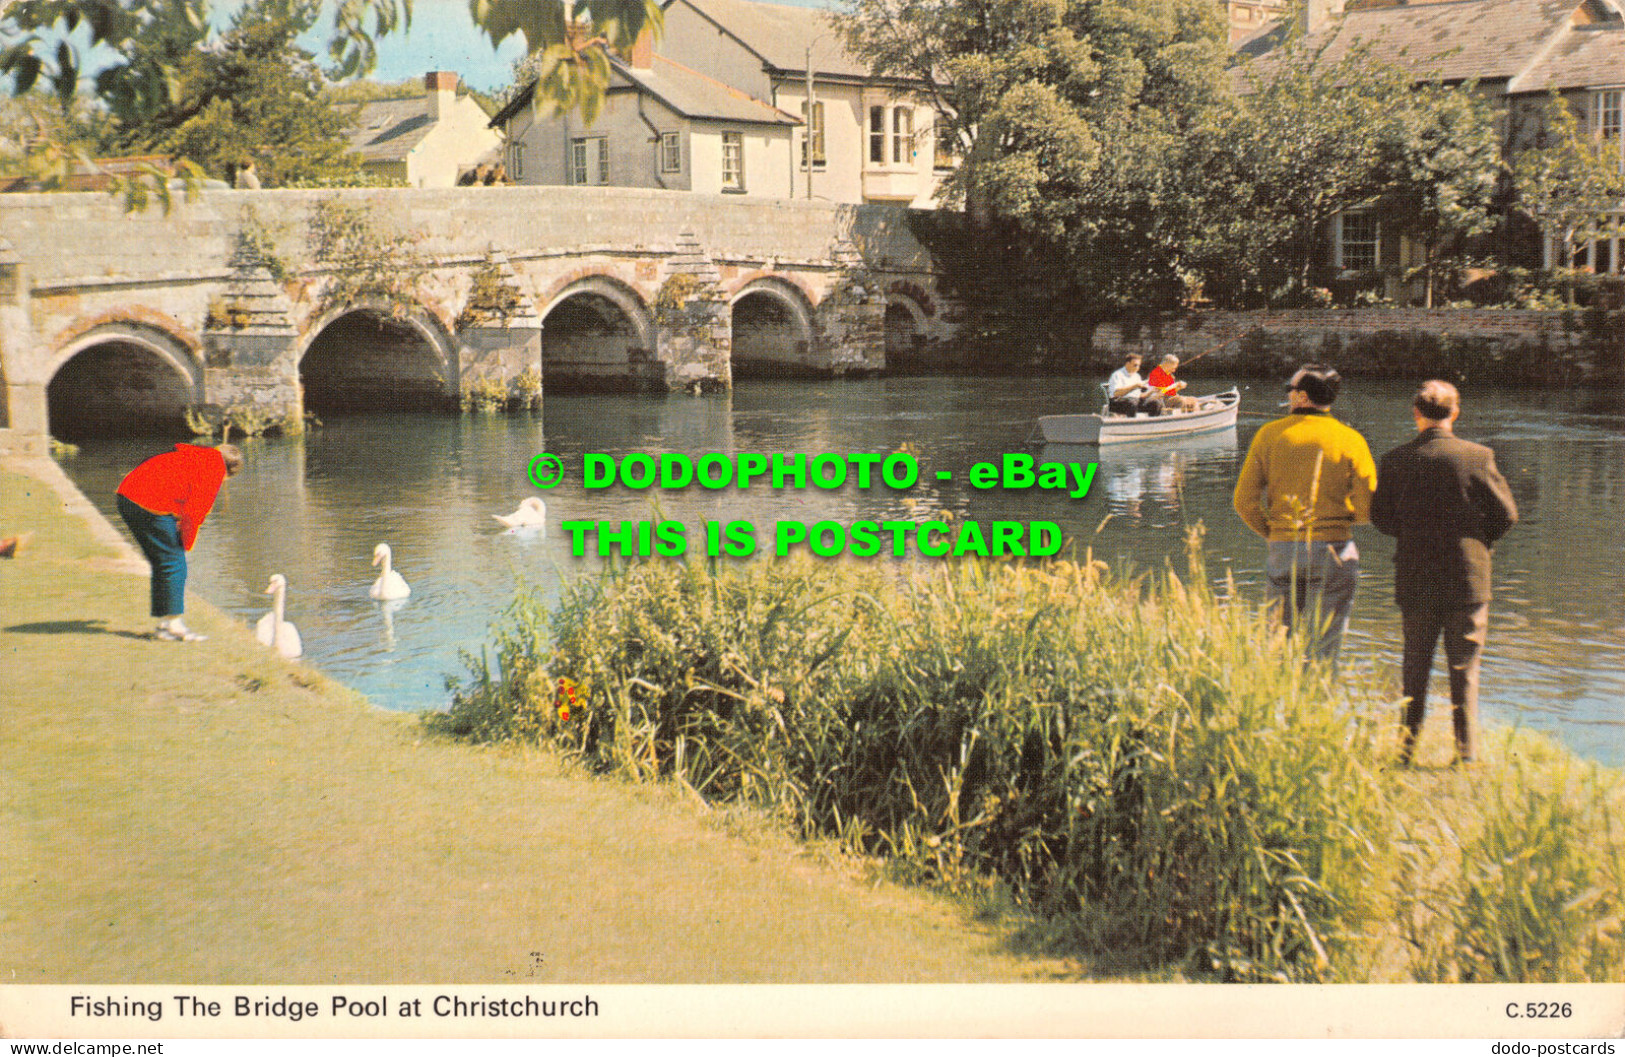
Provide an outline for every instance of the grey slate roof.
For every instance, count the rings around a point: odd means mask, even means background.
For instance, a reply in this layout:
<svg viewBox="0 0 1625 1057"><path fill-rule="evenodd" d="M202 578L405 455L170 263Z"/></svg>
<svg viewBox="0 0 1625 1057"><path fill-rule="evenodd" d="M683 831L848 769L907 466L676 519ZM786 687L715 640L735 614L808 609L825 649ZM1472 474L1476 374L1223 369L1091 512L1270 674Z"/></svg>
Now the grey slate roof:
<svg viewBox="0 0 1625 1057"><path fill-rule="evenodd" d="M834 27L827 10L748 0L668 0L663 6L686 2L738 39L776 71L805 73L808 65L808 47L811 46L811 64L815 74L842 77L864 78L869 76L869 69L847 51Z"/></svg>
<svg viewBox="0 0 1625 1057"><path fill-rule="evenodd" d="M654 55L652 69L637 69L617 61L612 62L616 81L610 86L610 92L640 88L683 116L694 119L710 119L743 123L789 125L801 125L799 118L753 99L744 93L663 56Z"/></svg>
<svg viewBox="0 0 1625 1057"><path fill-rule="evenodd" d="M426 97L374 101L363 104L356 111L350 135L350 149L368 161L402 161L412 149L425 138L432 126L428 116L428 101Z"/></svg>
<svg viewBox="0 0 1625 1057"><path fill-rule="evenodd" d="M738 123L800 126L801 119L756 100L746 94L663 56L655 55L651 69L635 69L617 57L610 57L612 75L608 93L643 91L661 102L680 115L691 119L725 121ZM491 119L489 127L500 127L531 102L535 89L533 80Z"/></svg>
<svg viewBox="0 0 1625 1057"><path fill-rule="evenodd" d="M1583 6L1614 16L1618 9L1596 0L1453 0L1440 3L1419 3L1347 12L1338 22L1305 41L1311 48L1325 45L1321 62L1337 62L1362 44L1372 59L1408 68L1420 79L1507 81L1507 92L1521 92L1625 83L1625 22L1617 19L1592 25L1571 25L1572 15ZM1267 57L1285 35L1277 26L1240 43L1236 51L1244 57Z"/></svg>
<svg viewBox="0 0 1625 1057"><path fill-rule="evenodd" d="M1602 86L1625 85L1625 26L1609 25L1605 26L1570 28L1547 55L1518 77L1512 86L1515 91L1545 91L1576 86Z"/></svg>

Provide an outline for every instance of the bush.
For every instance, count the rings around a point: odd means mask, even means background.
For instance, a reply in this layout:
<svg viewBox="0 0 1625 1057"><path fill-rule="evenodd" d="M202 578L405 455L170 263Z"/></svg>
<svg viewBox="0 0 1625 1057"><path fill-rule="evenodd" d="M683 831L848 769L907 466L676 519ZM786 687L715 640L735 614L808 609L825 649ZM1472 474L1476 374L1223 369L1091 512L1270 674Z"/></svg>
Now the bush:
<svg viewBox="0 0 1625 1057"><path fill-rule="evenodd" d="M1255 612L1169 575L1157 586L1109 582L1098 563L959 563L931 568L803 560L731 566L653 562L618 566L570 585L553 611L522 594L496 641L496 671L483 653L432 727L469 738L552 740L598 770L683 781L706 797L764 805L807 834L834 834L922 879L955 883L992 875L1086 950L1118 952L1142 963L1176 962L1236 979L1325 979L1353 960L1380 851L1367 835L1383 832L1382 798L1370 763L1375 725L1336 703ZM571 720L559 719L556 688L564 677L579 687Z"/></svg>

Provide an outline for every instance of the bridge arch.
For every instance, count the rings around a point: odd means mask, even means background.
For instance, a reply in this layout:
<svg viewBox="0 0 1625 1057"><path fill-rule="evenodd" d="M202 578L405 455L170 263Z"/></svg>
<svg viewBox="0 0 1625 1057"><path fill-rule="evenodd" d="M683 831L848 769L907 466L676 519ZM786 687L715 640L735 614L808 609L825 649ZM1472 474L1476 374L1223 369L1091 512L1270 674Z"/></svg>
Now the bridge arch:
<svg viewBox="0 0 1625 1057"><path fill-rule="evenodd" d="M317 317L302 336L295 356L305 408L317 415L380 410L428 410L455 406L459 396L459 362L453 337L434 314L420 310L400 314L387 302L367 300L332 309Z"/></svg>
<svg viewBox="0 0 1625 1057"><path fill-rule="evenodd" d="M928 314L920 303L908 294L895 290L886 294L886 305L884 313L884 350L887 358L914 354L924 342L927 334Z"/></svg>
<svg viewBox="0 0 1625 1057"><path fill-rule="evenodd" d="M203 366L190 342L161 326L137 320L116 319L98 323L80 332L52 354L46 375L46 404L50 433L61 438L152 433L185 435L185 409L204 400Z"/></svg>
<svg viewBox="0 0 1625 1057"><path fill-rule="evenodd" d="M592 275L572 280L549 299L541 313L543 376L549 391L609 390L663 386L665 371L657 356L657 330L654 316L642 296L632 286L607 275Z"/></svg>
<svg viewBox="0 0 1625 1057"><path fill-rule="evenodd" d="M813 304L807 294L796 284L781 277L756 278L740 287L731 298L732 366L734 378L803 374L816 371L824 365L817 362Z"/></svg>

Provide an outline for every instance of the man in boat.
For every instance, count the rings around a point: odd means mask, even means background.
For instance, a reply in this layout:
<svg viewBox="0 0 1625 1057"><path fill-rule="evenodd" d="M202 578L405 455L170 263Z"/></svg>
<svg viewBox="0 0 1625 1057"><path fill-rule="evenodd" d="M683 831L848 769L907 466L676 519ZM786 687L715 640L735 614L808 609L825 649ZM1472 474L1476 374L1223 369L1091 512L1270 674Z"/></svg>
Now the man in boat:
<svg viewBox="0 0 1625 1057"><path fill-rule="evenodd" d="M1350 533L1354 524L1367 522L1378 474L1367 444L1358 432L1328 414L1340 388L1340 374L1330 367L1309 363L1298 370L1287 384L1289 415L1263 425L1252 440L1234 492L1233 507L1250 528L1267 540L1266 570L1270 602L1279 608L1288 630L1304 612L1313 622L1308 641L1309 656L1335 664L1359 579L1359 553Z"/></svg>
<svg viewBox="0 0 1625 1057"><path fill-rule="evenodd" d="M243 454L235 445L225 444L215 447L177 443L174 450L150 457L127 474L117 489L117 507L148 561L151 569L150 597L152 614L159 622L153 637L163 640L193 642L205 638L187 629L183 621L184 590L187 573L186 552L192 549L198 532L212 508L224 479L237 473L243 465Z"/></svg>
<svg viewBox="0 0 1625 1057"><path fill-rule="evenodd" d="M1144 412L1154 416L1162 413L1163 403L1159 396L1149 388L1138 372L1141 364L1141 356L1136 353L1130 353L1125 356L1124 366L1112 374L1108 381L1108 413L1128 415Z"/></svg>
<svg viewBox="0 0 1625 1057"><path fill-rule="evenodd" d="M1518 520L1516 506L1508 484L1496 466L1491 448L1456 438L1452 427L1460 412L1459 392L1449 383L1432 379L1421 386L1412 403L1417 436L1383 456L1370 519L1378 530L1397 539L1395 559L1395 600L1401 611L1403 632L1402 691L1407 700L1402 720L1406 730L1401 756L1408 765L1425 713L1426 696L1436 647L1442 634L1448 666L1457 762L1470 765L1477 756L1477 702L1480 664L1487 633L1487 614L1491 591L1491 552L1494 543Z"/></svg>
<svg viewBox="0 0 1625 1057"><path fill-rule="evenodd" d="M1160 365L1152 370L1147 380L1150 389L1159 395L1166 409L1173 411L1195 411L1199 404L1196 399L1181 394L1187 383L1183 381L1175 381L1174 374L1179 365L1179 358L1171 353L1162 358Z"/></svg>

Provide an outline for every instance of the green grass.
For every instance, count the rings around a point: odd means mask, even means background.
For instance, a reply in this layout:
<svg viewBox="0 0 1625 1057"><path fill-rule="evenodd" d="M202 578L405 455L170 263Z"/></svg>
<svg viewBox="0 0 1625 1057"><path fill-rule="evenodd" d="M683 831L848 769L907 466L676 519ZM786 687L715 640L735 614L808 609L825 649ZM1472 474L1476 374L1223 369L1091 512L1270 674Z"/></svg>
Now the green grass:
<svg viewBox="0 0 1625 1057"><path fill-rule="evenodd" d="M1097 562L963 562L915 566L806 560L729 565L651 561L617 566L572 584L551 612L522 594L493 647L474 658L449 715L429 717L431 728L474 740L554 743L598 771L673 782L715 802L756 804L807 836L836 837L854 849L887 856L897 876L946 886L1030 916L1032 948L1063 952L1103 971L1253 980L1482 979L1615 979L1620 973L1621 844L1619 774L1582 766L1529 736L1498 748L1490 765L1458 776L1432 767L1440 738L1428 732L1419 769L1394 774L1398 708L1380 695L1344 688L1301 666L1299 645L1283 639L1253 606L1212 593L1194 556L1188 584L1173 574L1115 582ZM559 714L561 678L579 687L568 720Z"/></svg>
<svg viewBox="0 0 1625 1057"><path fill-rule="evenodd" d="M748 814L704 810L678 790L594 779L537 748L467 746L425 736L417 721L381 712L307 667L280 662L229 617L192 599L187 620L211 639L197 646L149 641L145 578L108 571L109 553L34 479L0 471L0 533L34 530L33 547L0 566L0 918L0 978L9 983L623 982L628 983L1017 981L1048 978L1070 969L1054 959L1023 958L945 901L889 885L749 821Z"/></svg>

